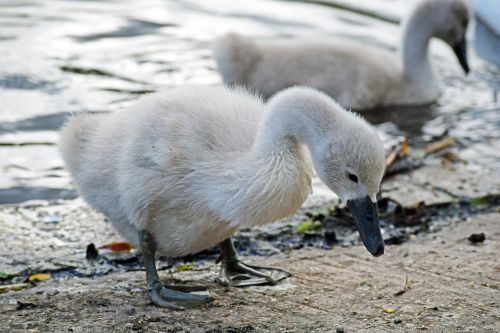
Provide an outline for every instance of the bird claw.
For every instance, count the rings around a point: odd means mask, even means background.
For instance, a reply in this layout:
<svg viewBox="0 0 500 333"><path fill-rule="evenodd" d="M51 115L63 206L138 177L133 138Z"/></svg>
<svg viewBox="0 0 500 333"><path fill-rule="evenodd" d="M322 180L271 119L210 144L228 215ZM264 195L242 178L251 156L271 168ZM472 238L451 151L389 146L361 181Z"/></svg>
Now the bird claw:
<svg viewBox="0 0 500 333"><path fill-rule="evenodd" d="M184 310L188 308L192 308L212 301L215 299L209 295L203 295L193 294L185 292L181 292L163 287L148 290L148 293L151 301L158 306L174 310Z"/></svg>
<svg viewBox="0 0 500 333"><path fill-rule="evenodd" d="M165 284L164 287L171 290L181 292L199 292L208 291L208 287L201 285L194 285L174 284Z"/></svg>
<svg viewBox="0 0 500 333"><path fill-rule="evenodd" d="M290 276L289 272L279 269L249 265L245 264L238 260L230 262L223 262L217 281L223 285L229 287L241 287L259 285L275 285L280 281Z"/></svg>

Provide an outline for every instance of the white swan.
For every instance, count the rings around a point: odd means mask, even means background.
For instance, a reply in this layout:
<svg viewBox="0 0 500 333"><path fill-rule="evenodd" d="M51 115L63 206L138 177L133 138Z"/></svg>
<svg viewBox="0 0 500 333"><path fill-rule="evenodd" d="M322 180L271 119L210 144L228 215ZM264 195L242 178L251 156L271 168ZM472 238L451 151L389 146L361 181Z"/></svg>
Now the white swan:
<svg viewBox="0 0 500 333"><path fill-rule="evenodd" d="M195 305L210 300L198 295L178 293L162 287L158 279L154 261L155 250L172 257L191 254L221 243L223 251L221 279L225 284L236 284L235 276L242 272L265 278L272 283L276 281L258 269L239 262L229 237L239 229L263 225L294 214L311 192L312 161L320 178L350 206L365 246L374 256L382 255L384 248L378 221L376 197L384 170L384 150L375 130L361 118L344 110L325 94L310 88L294 87L279 93L265 105L259 98L241 88L213 87L185 87L146 96L127 110L109 114L73 116L62 131L60 141L62 156L82 197L97 210L105 214L117 229L131 242L139 246L144 255L150 297L154 303L164 307L177 308Z"/></svg>
<svg viewBox="0 0 500 333"><path fill-rule="evenodd" d="M422 0L405 20L399 54L338 38L326 39L281 39L255 40L235 34L229 34L218 39L214 45L214 54L220 73L227 84L243 84L254 88L267 97L287 87L295 85L304 85L314 87L325 92L336 99L341 105L357 110L370 109L381 106L426 104L435 101L440 94L428 53L429 40L436 36L452 46L465 72L469 71L466 58L465 35L469 17L468 7L463 0Z"/></svg>

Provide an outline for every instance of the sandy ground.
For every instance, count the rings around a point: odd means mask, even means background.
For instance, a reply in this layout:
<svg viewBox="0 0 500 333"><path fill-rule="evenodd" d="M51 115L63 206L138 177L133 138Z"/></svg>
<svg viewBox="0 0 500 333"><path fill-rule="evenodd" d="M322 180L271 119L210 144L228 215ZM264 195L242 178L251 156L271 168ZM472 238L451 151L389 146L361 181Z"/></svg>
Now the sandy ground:
<svg viewBox="0 0 500 333"><path fill-rule="evenodd" d="M0 295L0 332L297 332L496 332L500 332L500 264L498 257L500 246L500 213L476 216L472 221L458 223L438 233L428 234L401 245L388 247L385 255L380 258L372 258L363 247L337 248L329 250L305 249L260 259L258 264L279 266L290 271L294 276L273 287L254 287L226 290L213 282L217 269L215 265L192 271L169 274L163 273L162 278L197 282L206 285L217 300L208 306L179 312L158 308L149 303L145 290L144 272L115 273L97 278L74 278L62 281L46 281L33 288ZM474 245L467 240L470 233L485 232L487 240L482 244ZM404 288L406 276L409 288Z"/></svg>

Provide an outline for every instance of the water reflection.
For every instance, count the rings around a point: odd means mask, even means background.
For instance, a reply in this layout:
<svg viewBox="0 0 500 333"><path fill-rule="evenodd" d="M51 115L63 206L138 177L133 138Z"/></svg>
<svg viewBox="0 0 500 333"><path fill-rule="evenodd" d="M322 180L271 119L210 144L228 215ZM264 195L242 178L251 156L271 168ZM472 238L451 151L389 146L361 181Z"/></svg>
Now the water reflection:
<svg viewBox="0 0 500 333"><path fill-rule="evenodd" d="M377 109L364 112L362 114L368 121L374 124L378 124L386 122L394 123L401 132L410 137L416 137L422 135L422 129L427 122L435 117L438 111L438 107L435 103L430 105L396 107L398 106Z"/></svg>
<svg viewBox="0 0 500 333"><path fill-rule="evenodd" d="M28 200L44 200L69 199L73 199L77 197L76 190L68 188L69 189L63 189L46 187L28 186L13 186L13 187L2 189L0 189L0 204L14 204L22 202Z"/></svg>

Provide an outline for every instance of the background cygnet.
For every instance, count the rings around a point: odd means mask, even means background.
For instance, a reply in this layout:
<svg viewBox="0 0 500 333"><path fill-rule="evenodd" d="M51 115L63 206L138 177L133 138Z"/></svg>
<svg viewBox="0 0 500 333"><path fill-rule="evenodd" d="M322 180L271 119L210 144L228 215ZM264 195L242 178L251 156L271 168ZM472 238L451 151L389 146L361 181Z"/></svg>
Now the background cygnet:
<svg viewBox="0 0 500 333"><path fill-rule="evenodd" d="M228 84L243 84L254 88L267 97L287 87L295 85L307 85L323 91L335 98L342 105L352 109L361 110L393 105L421 105L431 103L439 97L440 92L428 53L429 42L432 37L439 38L451 46L465 72L469 71L466 56L466 45L465 36L469 18L469 9L464 0L424 0L417 4L403 23L402 39L398 54L340 38L312 39L308 38L286 39L255 40L236 34L228 34L215 41L214 49L215 58L224 81Z"/></svg>

